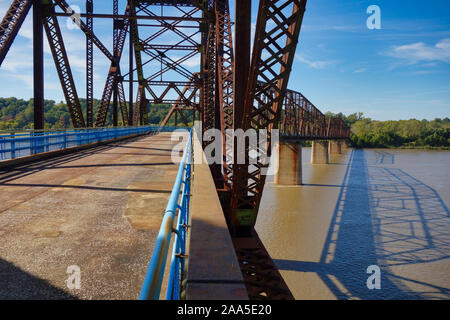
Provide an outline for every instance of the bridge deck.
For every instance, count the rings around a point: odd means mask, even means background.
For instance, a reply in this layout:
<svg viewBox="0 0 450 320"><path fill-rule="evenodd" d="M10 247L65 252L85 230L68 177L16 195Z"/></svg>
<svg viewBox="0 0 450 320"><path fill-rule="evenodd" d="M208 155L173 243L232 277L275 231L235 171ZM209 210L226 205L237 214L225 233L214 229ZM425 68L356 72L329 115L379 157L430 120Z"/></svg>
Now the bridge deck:
<svg viewBox="0 0 450 320"><path fill-rule="evenodd" d="M157 234L177 171L177 165L172 164L170 156L174 142L170 142L170 133L161 133L154 136L147 136L126 142L114 143L64 156L17 167L12 170L0 171L0 299L55 298L112 299L136 299L142 284ZM66 283L68 278L67 267L75 264L81 268L81 290L68 290Z"/></svg>

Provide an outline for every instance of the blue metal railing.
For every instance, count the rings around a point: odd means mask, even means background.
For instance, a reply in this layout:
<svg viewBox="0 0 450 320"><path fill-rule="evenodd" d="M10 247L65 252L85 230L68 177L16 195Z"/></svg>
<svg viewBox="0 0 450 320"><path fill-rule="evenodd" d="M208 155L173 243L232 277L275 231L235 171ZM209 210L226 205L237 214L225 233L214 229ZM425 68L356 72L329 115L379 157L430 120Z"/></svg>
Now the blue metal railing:
<svg viewBox="0 0 450 320"><path fill-rule="evenodd" d="M146 275L138 300L157 300L159 299L170 242L172 233L175 233L172 254L170 270L166 300L179 300L180 298L182 275L185 265L186 249L186 241L189 218L189 209L192 147L192 131L190 131L189 140L185 148L174 185L166 209ZM178 209L178 217L175 229L173 226L174 219Z"/></svg>
<svg viewBox="0 0 450 320"><path fill-rule="evenodd" d="M161 129L157 126L142 126L138 127L108 128L99 128L75 129L63 131L46 132L40 131L33 131L25 133L0 133L0 160L8 160L40 153L66 149L66 148L82 146L88 144L140 134L161 131L171 131L175 128L167 127Z"/></svg>

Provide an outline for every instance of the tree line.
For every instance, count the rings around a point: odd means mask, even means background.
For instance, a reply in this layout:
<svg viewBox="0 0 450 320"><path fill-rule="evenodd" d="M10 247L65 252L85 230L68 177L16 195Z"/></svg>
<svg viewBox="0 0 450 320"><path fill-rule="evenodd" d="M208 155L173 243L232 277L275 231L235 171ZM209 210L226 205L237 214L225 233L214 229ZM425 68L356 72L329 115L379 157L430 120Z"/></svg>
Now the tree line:
<svg viewBox="0 0 450 320"><path fill-rule="evenodd" d="M450 119L447 117L443 119L437 118L433 120L418 120L414 119L393 121L377 121L364 116L362 112L345 115L341 113L335 114L327 112L325 117L340 117L352 130L350 141L352 146L358 148L395 148L435 148L450 149ZM25 100L12 97L10 98L0 98L0 130L17 130L33 128L33 99ZM44 104L45 118L45 129L63 129L72 127L70 115L66 103L51 100L45 100ZM149 105L148 112L149 122L152 126L160 124L169 111L171 106L166 104ZM112 113L109 111L106 122L106 126L112 126ZM86 108L86 99L80 99L80 104L84 115ZM192 112L185 111L184 115L188 121L192 121ZM94 98L94 114L96 114L100 101ZM172 117L167 125L174 125L174 117ZM122 125L120 115L119 111L119 125Z"/></svg>
<svg viewBox="0 0 450 320"><path fill-rule="evenodd" d="M353 147L360 148L429 148L450 149L450 119L447 117L443 119L439 118L432 120L416 120L418 119L381 121L373 120L365 116L361 112L351 114L347 116L341 113L335 114L328 112L326 117L340 117L351 129L350 143Z"/></svg>
<svg viewBox="0 0 450 320"><path fill-rule="evenodd" d="M12 97L10 98L0 98L0 130L12 130L33 129L34 122L33 99L27 100L19 99ZM57 129L72 128L71 118L66 104L62 102L56 102L53 100L44 100L44 120L45 129ZM154 105L149 106L149 123L152 125L159 125L169 111L171 106L166 104ZM108 112L106 122L106 126L113 126L112 112ZM86 115L86 99L80 99L80 104L83 114ZM94 99L93 107L95 115L101 101ZM185 113L185 117L191 121L193 116L189 113ZM171 119L167 125L174 125L174 119ZM119 125L122 125L121 117L119 112Z"/></svg>

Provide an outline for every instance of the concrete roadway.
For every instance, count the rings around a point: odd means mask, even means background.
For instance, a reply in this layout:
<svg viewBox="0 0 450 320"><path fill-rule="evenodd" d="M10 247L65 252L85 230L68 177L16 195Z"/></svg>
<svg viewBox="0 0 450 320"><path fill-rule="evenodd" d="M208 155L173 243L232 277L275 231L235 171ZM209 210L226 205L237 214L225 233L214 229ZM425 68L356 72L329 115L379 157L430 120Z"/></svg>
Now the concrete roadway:
<svg viewBox="0 0 450 320"><path fill-rule="evenodd" d="M176 143L170 141L170 133L161 133L154 136L146 136L123 142L112 143L52 159L19 166L11 170L0 169L0 299L136 299L141 287L166 205L179 167L171 162L171 151ZM81 273L81 289L69 289L66 282L69 277L66 269L72 265L80 266Z"/></svg>

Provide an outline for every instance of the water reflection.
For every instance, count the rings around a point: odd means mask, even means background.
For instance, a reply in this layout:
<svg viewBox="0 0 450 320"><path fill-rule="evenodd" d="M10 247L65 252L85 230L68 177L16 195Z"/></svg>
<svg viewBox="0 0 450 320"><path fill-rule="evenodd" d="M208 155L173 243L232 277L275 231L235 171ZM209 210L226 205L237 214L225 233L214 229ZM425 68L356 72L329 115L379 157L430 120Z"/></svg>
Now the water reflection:
<svg viewBox="0 0 450 320"><path fill-rule="evenodd" d="M398 168L386 168L377 165L387 163L392 164L396 161L393 153L376 151L374 158L366 159L366 152L362 150L354 150L351 155L342 185L328 185L333 188L341 187L319 262L287 260L274 260L281 270L286 270L316 273L334 295L339 299L359 298L364 299L409 299L450 298L449 279L450 235L450 217L448 208L434 189ZM368 290L365 285L368 275L365 269L370 265L378 265L381 269L382 290ZM433 281L422 281L423 276L416 277L417 273L433 273L434 268L448 277L442 280L442 286Z"/></svg>

